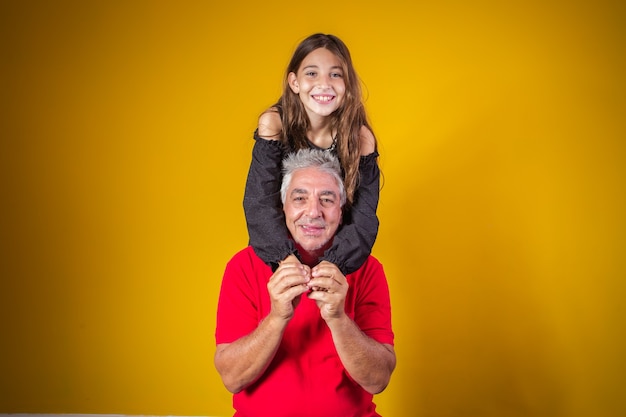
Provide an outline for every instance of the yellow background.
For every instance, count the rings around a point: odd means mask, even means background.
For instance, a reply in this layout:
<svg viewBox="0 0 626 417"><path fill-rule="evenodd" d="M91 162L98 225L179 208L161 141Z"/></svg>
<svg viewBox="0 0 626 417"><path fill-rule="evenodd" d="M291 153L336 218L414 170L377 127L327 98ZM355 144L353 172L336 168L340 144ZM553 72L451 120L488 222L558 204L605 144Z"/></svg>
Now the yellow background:
<svg viewBox="0 0 626 417"><path fill-rule="evenodd" d="M375 399L384 416L491 416L602 417L626 415L625 262L625 9L620 1L384 1L334 2L252 1L3 1L0 7L2 116L0 163L2 175L0 329L0 412L231 415L231 400L212 365L215 307L225 261L248 242L241 204L257 115L278 98L283 71L297 42L315 31L337 34L348 44L367 93L367 106L380 147L384 183L379 210L381 230L373 253L384 263L391 287L398 362L390 387Z"/></svg>

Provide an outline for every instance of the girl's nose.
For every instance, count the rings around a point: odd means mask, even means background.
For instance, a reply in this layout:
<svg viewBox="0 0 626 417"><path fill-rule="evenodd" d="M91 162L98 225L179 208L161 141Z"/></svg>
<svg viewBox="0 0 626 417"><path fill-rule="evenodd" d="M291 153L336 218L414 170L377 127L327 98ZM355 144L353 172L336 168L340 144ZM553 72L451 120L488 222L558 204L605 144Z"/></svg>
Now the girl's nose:
<svg viewBox="0 0 626 417"><path fill-rule="evenodd" d="M323 75L318 79L319 81L319 85L322 87L329 87L331 84L331 80L329 76L327 75Z"/></svg>

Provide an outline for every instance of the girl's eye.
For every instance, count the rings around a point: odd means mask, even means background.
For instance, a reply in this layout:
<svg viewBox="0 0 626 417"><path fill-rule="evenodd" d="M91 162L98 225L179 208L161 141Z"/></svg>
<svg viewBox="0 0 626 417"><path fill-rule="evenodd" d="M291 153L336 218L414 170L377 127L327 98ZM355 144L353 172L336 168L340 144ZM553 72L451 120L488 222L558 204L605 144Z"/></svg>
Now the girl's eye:
<svg viewBox="0 0 626 417"><path fill-rule="evenodd" d="M331 73L331 77L334 78L341 78L344 76L340 73Z"/></svg>
<svg viewBox="0 0 626 417"><path fill-rule="evenodd" d="M312 77L316 75L316 73L312 71L308 71L310 72L306 72L305 75L308 76Z"/></svg>

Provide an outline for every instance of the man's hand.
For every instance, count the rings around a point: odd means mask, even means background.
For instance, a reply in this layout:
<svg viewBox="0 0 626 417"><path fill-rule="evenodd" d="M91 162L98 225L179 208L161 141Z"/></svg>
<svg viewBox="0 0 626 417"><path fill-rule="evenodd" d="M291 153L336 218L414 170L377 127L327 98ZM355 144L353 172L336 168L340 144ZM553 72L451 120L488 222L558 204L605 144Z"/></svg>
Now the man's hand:
<svg viewBox="0 0 626 417"><path fill-rule="evenodd" d="M345 300L348 289L348 284L346 278L341 272L337 266L327 261L323 261L313 268L311 274L312 278L307 285L313 290L309 293L308 297L314 300L320 309L321 315L324 320L328 322L330 320L340 318L345 314Z"/></svg>
<svg viewBox="0 0 626 417"><path fill-rule="evenodd" d="M323 261L313 268L311 273L312 277L308 284L312 290L307 297L315 300L320 310L321 315L331 332L334 344L340 359L345 369L350 376L369 393L376 394L384 390L395 367L396 360L393 345L380 343L365 334L358 326L345 312L345 301L349 285L346 278L335 264Z"/></svg>
<svg viewBox="0 0 626 417"><path fill-rule="evenodd" d="M300 300L300 296L309 289L307 284L310 280L310 268L300 263L294 255L291 255L282 262L271 277L267 285L268 290L272 306L270 314L286 321L290 320L293 316L295 308Z"/></svg>

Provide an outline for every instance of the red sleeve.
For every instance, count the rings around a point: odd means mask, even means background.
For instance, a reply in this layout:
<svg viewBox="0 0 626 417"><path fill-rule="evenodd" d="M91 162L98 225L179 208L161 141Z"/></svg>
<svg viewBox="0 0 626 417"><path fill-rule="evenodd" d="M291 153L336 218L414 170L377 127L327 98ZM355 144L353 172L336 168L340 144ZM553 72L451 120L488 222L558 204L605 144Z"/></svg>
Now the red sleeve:
<svg viewBox="0 0 626 417"><path fill-rule="evenodd" d="M271 276L271 270L254 253L249 246L235 255L227 264L222 281L218 303L215 336L217 344L230 343L252 332L257 326L262 317L263 291L268 292L263 287L267 283L261 278L268 270Z"/></svg>
<svg viewBox="0 0 626 417"><path fill-rule="evenodd" d="M391 307L388 283L381 263L375 258L370 256L360 270L355 273L355 278L359 280L359 284L354 283L358 287L355 302L355 315L354 320L361 330L367 335L380 343L390 344L394 345L394 334L392 330L391 311Z"/></svg>

